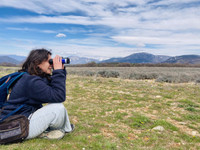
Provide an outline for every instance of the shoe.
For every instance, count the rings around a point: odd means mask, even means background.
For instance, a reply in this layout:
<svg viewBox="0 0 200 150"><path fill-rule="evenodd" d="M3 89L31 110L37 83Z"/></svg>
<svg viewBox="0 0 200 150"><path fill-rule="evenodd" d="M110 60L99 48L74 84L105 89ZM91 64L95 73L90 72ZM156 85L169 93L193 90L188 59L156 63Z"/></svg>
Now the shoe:
<svg viewBox="0 0 200 150"><path fill-rule="evenodd" d="M68 132L65 133L70 133L74 131L75 127L74 123L73 125L72 123L71 126L72 130Z"/></svg>
<svg viewBox="0 0 200 150"><path fill-rule="evenodd" d="M58 140L63 138L65 134L65 133L60 130L53 130L51 131L42 133L39 137L40 138L44 138L52 140Z"/></svg>
<svg viewBox="0 0 200 150"><path fill-rule="evenodd" d="M71 125L72 130L69 132L73 132L75 130L75 126L76 125L72 124Z"/></svg>

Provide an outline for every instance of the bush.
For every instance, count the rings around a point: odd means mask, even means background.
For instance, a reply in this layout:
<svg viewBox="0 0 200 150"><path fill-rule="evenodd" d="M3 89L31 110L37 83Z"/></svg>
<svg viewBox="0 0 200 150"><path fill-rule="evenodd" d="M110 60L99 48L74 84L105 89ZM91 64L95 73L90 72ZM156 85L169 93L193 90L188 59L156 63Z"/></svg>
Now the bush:
<svg viewBox="0 0 200 150"><path fill-rule="evenodd" d="M94 76L95 74L95 72L87 71L83 72L83 75L88 76Z"/></svg>
<svg viewBox="0 0 200 150"><path fill-rule="evenodd" d="M121 75L116 71L99 71L97 74L98 76L103 77L110 78L108 77L117 78Z"/></svg>
<svg viewBox="0 0 200 150"><path fill-rule="evenodd" d="M145 73L147 74L143 73L131 73L129 77L129 79L143 80L144 79L156 79L158 76L158 74L154 73Z"/></svg>
<svg viewBox="0 0 200 150"><path fill-rule="evenodd" d="M187 83L191 81L192 81L192 76L184 75L186 74L182 74L180 75L165 75L159 76L156 80L156 82L161 82L176 83Z"/></svg>
<svg viewBox="0 0 200 150"><path fill-rule="evenodd" d="M175 83L177 82L177 77L169 75L162 75L164 76L159 76L156 80L156 82L162 82Z"/></svg>
<svg viewBox="0 0 200 150"><path fill-rule="evenodd" d="M184 74L182 75L180 75L179 78L179 83L186 83L191 81L192 79L193 78Z"/></svg>
<svg viewBox="0 0 200 150"><path fill-rule="evenodd" d="M200 78L197 78L195 82L196 83L200 83Z"/></svg>

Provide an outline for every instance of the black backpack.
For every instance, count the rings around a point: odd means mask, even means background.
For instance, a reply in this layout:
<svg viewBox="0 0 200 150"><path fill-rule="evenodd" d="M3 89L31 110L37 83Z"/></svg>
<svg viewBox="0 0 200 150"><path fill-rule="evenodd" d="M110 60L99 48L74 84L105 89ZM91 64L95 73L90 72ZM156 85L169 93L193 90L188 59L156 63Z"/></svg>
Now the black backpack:
<svg viewBox="0 0 200 150"><path fill-rule="evenodd" d="M0 120L0 144L5 144L19 142L23 141L28 135L29 127L29 119L22 115L13 115L22 108L25 104L23 104L2 118ZM1 78L0 79L0 115L3 110L5 106L9 105L9 103L7 103L7 95L8 97L10 87L12 87L16 82L25 72L16 72L7 75Z"/></svg>

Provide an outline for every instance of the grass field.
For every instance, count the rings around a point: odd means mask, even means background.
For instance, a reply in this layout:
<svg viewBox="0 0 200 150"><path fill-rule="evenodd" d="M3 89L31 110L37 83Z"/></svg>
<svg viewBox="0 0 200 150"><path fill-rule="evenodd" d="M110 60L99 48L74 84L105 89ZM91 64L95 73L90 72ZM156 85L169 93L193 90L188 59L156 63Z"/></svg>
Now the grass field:
<svg viewBox="0 0 200 150"><path fill-rule="evenodd" d="M22 143L0 146L0 149L5 150L19 149L36 150L41 150L45 149L52 150L68 149L87 150L91 149L98 150L119 150L156 149L160 150L171 149L195 150L200 149L200 88L199 84L191 83L165 83L155 82L155 80L133 80L118 78L103 78L95 76L90 77L74 75L69 73L67 78L66 87L67 93L66 100L64 104L68 111L72 123L75 124L76 128L74 132L66 135L63 139L48 141L50 140L35 138L37 139L28 140ZM4 69L0 71L0 77L11 72L13 68L9 70ZM152 129L157 126L161 126L165 129L162 131Z"/></svg>

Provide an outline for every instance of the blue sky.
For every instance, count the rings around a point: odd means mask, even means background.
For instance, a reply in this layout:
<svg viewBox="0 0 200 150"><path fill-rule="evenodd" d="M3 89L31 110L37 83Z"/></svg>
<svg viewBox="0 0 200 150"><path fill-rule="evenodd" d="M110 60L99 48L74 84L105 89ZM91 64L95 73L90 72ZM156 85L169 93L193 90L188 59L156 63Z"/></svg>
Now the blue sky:
<svg viewBox="0 0 200 150"><path fill-rule="evenodd" d="M100 59L107 59L113 57L123 57L135 53L142 52L146 52L158 55L168 55L173 56L177 55L194 54L200 55L200 0L122 0L118 1L114 0L30 0L0 0L0 54L13 54L27 56L30 50L37 48L44 48L51 49L54 55L69 56L76 55L82 57L86 57Z"/></svg>

